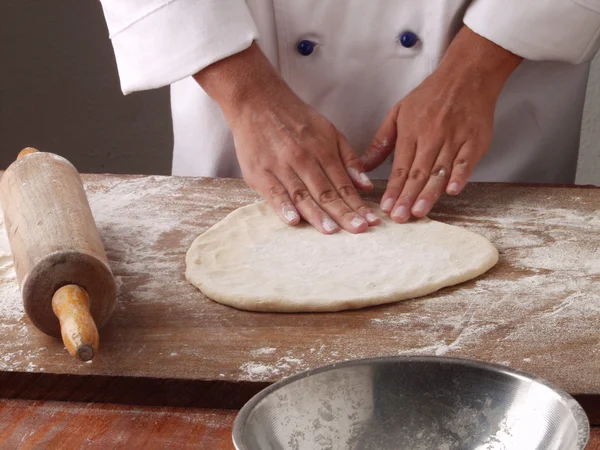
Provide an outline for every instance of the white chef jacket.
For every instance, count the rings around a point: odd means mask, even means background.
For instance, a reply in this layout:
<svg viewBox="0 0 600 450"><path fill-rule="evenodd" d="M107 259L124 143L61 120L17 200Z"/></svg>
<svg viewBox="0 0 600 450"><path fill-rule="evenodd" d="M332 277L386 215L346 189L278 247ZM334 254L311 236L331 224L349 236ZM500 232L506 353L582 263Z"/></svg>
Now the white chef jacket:
<svg viewBox="0 0 600 450"><path fill-rule="evenodd" d="M255 40L286 82L300 97L330 120L347 138L358 154L364 153L388 110L434 71L451 41L463 23L477 33L526 59L507 82L496 107L493 143L476 169L471 181L574 183L578 152L581 120L590 61L600 46L600 0L101 0L115 53L123 92L127 93L170 85L174 138L173 174L188 176L240 176L232 135L217 104L209 98L191 76L211 64L247 48ZM391 164L389 160L371 174L374 179L387 179ZM406 32L414 33L420 39L416 45L407 47L400 38ZM308 40L314 47L310 55L297 45Z"/></svg>

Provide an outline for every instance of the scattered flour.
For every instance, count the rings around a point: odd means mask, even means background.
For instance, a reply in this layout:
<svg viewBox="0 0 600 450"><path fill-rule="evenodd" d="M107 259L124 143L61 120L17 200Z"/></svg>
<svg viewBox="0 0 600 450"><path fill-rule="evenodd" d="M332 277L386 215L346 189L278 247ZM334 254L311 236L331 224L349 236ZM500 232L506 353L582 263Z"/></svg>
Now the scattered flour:
<svg viewBox="0 0 600 450"><path fill-rule="evenodd" d="M183 271L180 266L182 251L187 248L200 231L213 225L204 213L221 209L231 210L258 199L247 191L240 190L240 194L232 194L221 202L215 202L215 190L223 182L216 180L200 189L182 191L190 183L190 178L153 176L118 178L88 176L85 184L87 196L104 244L113 272L120 283L135 283L136 301L173 302L171 298L157 298L156 292L179 284ZM182 210L199 212L196 221L182 220ZM144 202L144 208L137 207L141 200L148 196L164 201ZM119 298L121 309L126 299ZM163 273L160 277L150 276L155 273ZM170 260L170 265L165 265L165 258ZM168 207L175 202L178 208ZM193 181L201 184L201 178ZM162 258L155 257L160 251Z"/></svg>
<svg viewBox="0 0 600 450"><path fill-rule="evenodd" d="M274 339L266 344L257 338L245 361L232 371L222 370L223 379L244 379L252 381L274 381L309 368L350 359L391 355L434 355L476 357L498 363L509 363L546 378L567 390L573 388L597 392L597 385L592 385L600 351L597 329L600 318L600 212L586 213L564 207L548 209L517 196L499 198L504 208L493 216L489 206L474 206L463 202L462 197L447 199L452 214L436 213L431 218L465 227L486 237L497 246L501 253L499 265L477 280L417 300L370 309L369 315L358 312L343 313L350 321L349 329L333 333L314 334L291 346L287 339ZM89 175L86 179L87 194L118 284L136 295L120 295L114 319L125 321L129 302L163 302L170 305L175 299L156 297L157 289L176 289L183 275L182 249L187 249L199 232L214 224L204 212L218 211L225 213L259 198L245 190L221 199L215 193L220 181L203 184L201 189L183 189L191 180L184 178L144 177L109 178ZM6 235L0 214L0 337L10 333L24 343L31 337L31 326L26 323ZM42 371L47 349L0 339L0 370ZM334 329L339 322L339 315L315 315L316 323L325 330ZM293 336L298 336L307 319L299 319L297 326L284 319ZM143 209L139 205L146 195L168 200L164 202L143 202ZM183 350L176 355L170 354L175 369ZM200 309L189 307L190 316L203 313ZM361 316L365 323L351 321ZM588 358L578 357L584 349ZM500 189L489 195L502 195ZM197 216L186 211L197 211Z"/></svg>
<svg viewBox="0 0 600 450"><path fill-rule="evenodd" d="M368 323L349 332L321 337L307 349L297 348L290 352L276 342L277 351L261 358L252 353L250 362L241 366L239 371L248 379L260 381L274 381L302 370L351 359L398 355L431 355L475 358L523 369L545 378L567 390L572 387L596 391L597 358L579 358L573 349L585 349L587 356L600 355L600 341L596 338L600 314L600 210L589 212L573 203L573 208L549 208L531 201L523 194L513 192L514 198L502 199L504 209L491 216L489 206L477 207L463 202L460 197L449 199L451 214L437 213L431 218L467 228L488 238L500 250L500 261L497 267L478 279L456 287L443 290L426 298L372 309ZM301 363L284 370L282 356L297 358ZM595 195L600 200L599 190L585 195ZM462 208L470 214L456 215ZM553 202L560 203L560 198L553 198Z"/></svg>
<svg viewBox="0 0 600 450"><path fill-rule="evenodd" d="M278 349L271 347L263 347L265 348L260 348L252 351L251 353L254 357L255 356L267 355L275 353Z"/></svg>
<svg viewBox="0 0 600 450"><path fill-rule="evenodd" d="M182 254L199 232L213 224L212 219L203 213L222 209L227 212L259 198L246 189L241 189L225 198L215 194L222 182L217 180L206 183L200 179L145 176L106 177L99 175L86 175L84 184L90 205L114 274L120 293L112 320L116 322L127 320L126 311L130 302L163 302L171 305L174 299L170 297L162 298L155 292L178 288L182 281L183 263ZM0 339L0 370L44 371L44 352L50 348L53 354L64 355L64 350L58 342L37 332L25 318L21 297L13 266L9 244L1 213L0 216L0 338L10 332L11 339ZM203 183L202 189L182 190L191 183ZM192 219L182 220L186 215L182 211L199 211ZM149 196L163 201L142 202L144 198ZM190 307L190 315L202 312ZM166 353L175 360L178 352ZM134 290L136 295L121 295ZM171 207L174 201L177 207Z"/></svg>
<svg viewBox="0 0 600 450"><path fill-rule="evenodd" d="M287 352L288 356L278 358L276 362L271 364L265 362L255 361L251 361L244 364L240 367L242 378L248 381L262 381L266 379L270 379L276 376L285 375L298 372L307 369L308 367L304 360L297 357L289 356L293 352ZM263 353L261 355L271 355L273 352Z"/></svg>
<svg viewBox="0 0 600 450"><path fill-rule="evenodd" d="M6 323L8 319L21 319L24 315L24 311L19 288L16 278L16 274L14 270L10 247L2 213L0 212L0 326Z"/></svg>

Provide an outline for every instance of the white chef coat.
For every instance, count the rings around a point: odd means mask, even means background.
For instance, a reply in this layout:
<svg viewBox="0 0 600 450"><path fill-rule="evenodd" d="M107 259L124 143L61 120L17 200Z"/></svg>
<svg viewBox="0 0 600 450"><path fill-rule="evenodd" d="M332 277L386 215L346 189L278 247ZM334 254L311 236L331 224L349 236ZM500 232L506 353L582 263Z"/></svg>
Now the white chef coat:
<svg viewBox="0 0 600 450"><path fill-rule="evenodd" d="M575 178L581 121L590 60L600 47L600 0L152 0L101 0L112 40L124 93L170 85L174 136L173 174L192 176L241 176L231 133L218 106L190 76L213 63L245 49L255 40L286 82L302 99L324 115L346 136L357 153L362 154L368 146L388 110L434 71L451 41L463 23L477 33L526 59L507 82L497 105L493 143L472 177L472 181L494 181L572 183ZM399 37L407 31L416 34L420 41L412 47L404 47ZM370 175L375 179L388 178L390 159ZM303 40L316 44L311 54L301 54L297 44Z"/></svg>

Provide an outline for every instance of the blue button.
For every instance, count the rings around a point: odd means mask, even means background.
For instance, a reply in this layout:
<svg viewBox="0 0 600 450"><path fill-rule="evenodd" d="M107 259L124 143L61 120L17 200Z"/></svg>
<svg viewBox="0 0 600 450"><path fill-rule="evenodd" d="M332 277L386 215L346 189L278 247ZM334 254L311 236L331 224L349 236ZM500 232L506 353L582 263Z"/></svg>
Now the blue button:
<svg viewBox="0 0 600 450"><path fill-rule="evenodd" d="M399 41L403 47L407 48L411 48L415 46L418 42L419 40L418 36L414 33L410 31L406 31L400 34Z"/></svg>
<svg viewBox="0 0 600 450"><path fill-rule="evenodd" d="M297 43L297 50L300 55L307 56L311 55L314 51L316 44L315 42L308 40L302 40Z"/></svg>

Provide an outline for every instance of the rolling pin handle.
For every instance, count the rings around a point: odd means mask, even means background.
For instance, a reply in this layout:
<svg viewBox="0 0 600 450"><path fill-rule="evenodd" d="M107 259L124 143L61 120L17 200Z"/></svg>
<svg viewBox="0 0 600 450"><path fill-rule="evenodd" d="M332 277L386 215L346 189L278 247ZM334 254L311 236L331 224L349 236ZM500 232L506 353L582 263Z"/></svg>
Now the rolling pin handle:
<svg viewBox="0 0 600 450"><path fill-rule="evenodd" d="M90 300L86 290L76 285L67 285L57 290L52 299L52 307L54 312L60 321L61 333L64 344L71 355L82 361L90 361L97 352L99 345L99 337L97 328L90 312Z"/></svg>
<svg viewBox="0 0 600 450"><path fill-rule="evenodd" d="M30 154L34 153L38 153L38 150L34 148L30 147L26 147L28 148L24 148L19 154L18 153L17 160L22 158Z"/></svg>

